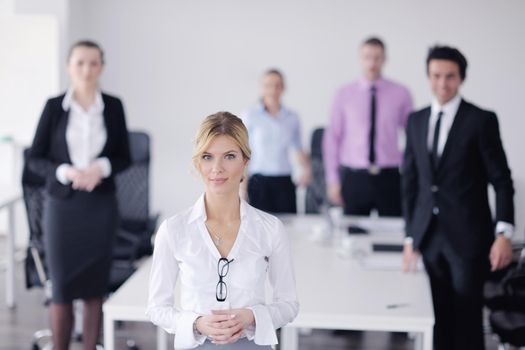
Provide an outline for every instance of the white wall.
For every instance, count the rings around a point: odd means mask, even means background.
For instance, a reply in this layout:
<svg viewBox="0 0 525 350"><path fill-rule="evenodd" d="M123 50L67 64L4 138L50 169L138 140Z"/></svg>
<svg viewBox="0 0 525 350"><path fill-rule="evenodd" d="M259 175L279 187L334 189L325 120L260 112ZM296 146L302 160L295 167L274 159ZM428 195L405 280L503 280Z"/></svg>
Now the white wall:
<svg viewBox="0 0 525 350"><path fill-rule="evenodd" d="M60 86L66 86L67 75L63 67L69 39L68 35L69 31L69 0L10 0L15 3L14 10L17 15L28 15L32 14L37 15L45 15L54 19L58 27L58 31L54 40L56 54L58 55L52 65L46 66L50 69L58 69L58 75L54 71L55 77L59 79Z"/></svg>
<svg viewBox="0 0 525 350"><path fill-rule="evenodd" d="M4 97L0 107L1 122L0 127L0 135L12 135L18 143L26 143L31 140L34 128L46 99L52 93L58 92L58 68L57 64L58 46L58 32L57 22L53 17L41 15L14 15L10 16L0 16L0 45L6 54L0 56L0 96Z"/></svg>
<svg viewBox="0 0 525 350"><path fill-rule="evenodd" d="M9 13L10 14L14 12L15 2L15 0L0 0L0 13L5 14Z"/></svg>
<svg viewBox="0 0 525 350"><path fill-rule="evenodd" d="M525 206L525 165L519 156L523 145L520 134L525 126L522 113L525 49L523 44L525 3L521 0L489 1L484 0L424 2L417 0L382 0L370 1L322 0L199 1L71 0L70 7L70 40L87 37L100 41L106 50L107 62L103 83L104 89L124 98L130 127L148 130L153 137L153 206L167 216L190 205L202 189L198 180L190 171L191 140L202 117L219 110L228 110L237 113L256 100L259 76L264 69L275 66L281 68L287 76L288 86L285 102L301 114L305 141L314 126L326 124L333 92L342 84L358 77L357 48L363 38L372 34L381 36L387 42L389 59L385 75L404 83L411 89L416 105L420 107L428 103L430 95L426 80L424 60L428 48L435 43L450 44L459 47L469 59L470 65L463 93L467 99L497 112L500 118L502 135L515 180L517 211L520 233L523 229Z"/></svg>
<svg viewBox="0 0 525 350"><path fill-rule="evenodd" d="M0 186L20 186L20 181L22 161L22 148L30 142L37 121L42 109L45 99L58 91L59 77L57 61L59 28L57 20L53 17L48 15L16 15L13 7L2 6L0 10L0 45L2 53L0 57L0 94L1 98L0 109L0 163L2 167L0 173ZM17 231L16 244L21 247L27 242L28 232L25 211L21 203L16 208ZM5 210L0 213L0 235L4 234L6 227Z"/></svg>

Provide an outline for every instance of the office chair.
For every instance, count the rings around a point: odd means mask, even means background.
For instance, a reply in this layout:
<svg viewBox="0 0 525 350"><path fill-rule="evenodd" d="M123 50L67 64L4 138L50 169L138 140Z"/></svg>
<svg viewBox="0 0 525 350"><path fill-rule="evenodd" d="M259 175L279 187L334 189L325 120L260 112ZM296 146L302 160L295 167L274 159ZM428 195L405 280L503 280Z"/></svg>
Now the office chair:
<svg viewBox="0 0 525 350"><path fill-rule="evenodd" d="M30 234L24 267L26 288L40 287L44 288L44 292L45 298L44 303L47 307L51 298L51 286L48 278L47 269L44 263L44 251L42 230L41 223L44 195L44 179L30 171L27 165L27 158L29 150L27 148L24 152L24 167L22 177L22 185L24 202L27 214L28 223ZM48 329L42 329L36 331L33 336L32 350L47 349L51 349L51 331Z"/></svg>
<svg viewBox="0 0 525 350"><path fill-rule="evenodd" d="M484 293L485 305L490 309L489 322L492 332L496 334L500 342L499 349L503 350L507 349L511 346L520 347L525 347L525 249L522 244L514 246L514 251L518 252L521 251L520 256L507 268L492 274L484 287Z"/></svg>
<svg viewBox="0 0 525 350"><path fill-rule="evenodd" d="M155 231L159 215L150 215L149 206L149 185L150 163L150 139L148 135L143 132L134 131L129 133L129 139L131 158L131 165L125 170L117 175L115 179L117 199L120 217L120 236L121 242L114 251L114 258L129 257L130 243L136 254L134 260L146 255L151 255L153 250L151 238Z"/></svg>
<svg viewBox="0 0 525 350"><path fill-rule="evenodd" d="M29 149L25 149L23 153L24 157L24 166L22 176L22 183L23 195L27 216L30 235L26 255L24 267L25 273L25 281L27 289L38 287L44 288L44 305L48 306L51 300L51 282L48 276L48 272L45 262L45 251L43 242L42 217L45 188L45 180L38 175L32 172L27 165L27 161ZM34 332L33 337L32 350L45 350L52 349L52 334L50 329L42 329ZM74 332L72 338L75 340L81 340L81 333L78 327L81 323L76 321ZM81 322L81 319L77 305L74 305L75 318Z"/></svg>
<svg viewBox="0 0 525 350"><path fill-rule="evenodd" d="M146 255L151 255L153 251L152 241L151 239L156 229L159 214L151 215L149 205L150 146L150 138L145 132L131 131L129 135L129 141L131 157L131 165L115 177L117 201L119 209L120 223L113 258L118 260L127 259L134 261ZM115 263L111 273L110 291L114 292L128 278L125 265L123 271L119 271ZM138 350L139 348L133 339L126 339L126 345L129 350ZM121 326L122 322L117 324Z"/></svg>
<svg viewBox="0 0 525 350"><path fill-rule="evenodd" d="M108 289L108 293L112 293L130 277L135 271L134 263L137 258L151 252L151 244L150 239L156 227L157 216L149 218L149 138L145 133L137 132L130 132L129 137L132 162L129 168L116 176L117 198L119 213L122 218L119 229L116 234L116 239ZM22 179L23 192L30 232L30 237L25 262L26 288L45 287L45 306L49 304L51 297L51 284L49 280L45 263L45 255L41 223L44 197L45 180L31 171L27 165L28 149L24 151L24 165ZM33 350L52 349L50 329L35 331L33 338ZM73 340L81 340L81 335L77 328L73 336ZM133 341L127 341L129 348L137 349ZM76 315L76 325L80 324L81 318Z"/></svg>
<svg viewBox="0 0 525 350"><path fill-rule="evenodd" d="M324 128L318 128L313 131L311 138L311 147L310 158L312 170L312 180L306 189L305 204L305 213L320 213L323 211L323 207L327 207L326 189L326 185L323 162L322 147Z"/></svg>

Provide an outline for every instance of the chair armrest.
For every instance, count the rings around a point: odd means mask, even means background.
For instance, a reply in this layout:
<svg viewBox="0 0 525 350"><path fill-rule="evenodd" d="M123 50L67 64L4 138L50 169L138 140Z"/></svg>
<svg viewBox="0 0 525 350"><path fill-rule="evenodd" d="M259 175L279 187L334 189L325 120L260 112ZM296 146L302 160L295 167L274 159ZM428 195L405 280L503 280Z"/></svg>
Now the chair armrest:
<svg viewBox="0 0 525 350"><path fill-rule="evenodd" d="M117 238L120 238L136 246L140 243L140 238L133 234L126 231L122 229L118 229L117 232Z"/></svg>
<svg viewBox="0 0 525 350"><path fill-rule="evenodd" d="M148 232L154 233L156 231L158 223L158 221L160 217L160 213L156 213L154 214L148 218L147 225L146 227Z"/></svg>

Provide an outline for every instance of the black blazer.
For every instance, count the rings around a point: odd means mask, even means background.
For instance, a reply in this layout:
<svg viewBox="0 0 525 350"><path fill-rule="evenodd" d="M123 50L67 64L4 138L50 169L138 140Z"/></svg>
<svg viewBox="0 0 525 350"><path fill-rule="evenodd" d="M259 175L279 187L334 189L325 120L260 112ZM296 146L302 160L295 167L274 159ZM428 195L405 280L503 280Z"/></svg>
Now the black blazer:
<svg viewBox="0 0 525 350"><path fill-rule="evenodd" d="M57 97L48 100L42 113L29 154L28 164L30 169L46 179L46 188L51 195L63 198L69 196L73 190L71 185L64 185L56 179L56 170L59 165L65 163L71 164L66 139L66 128L68 123L69 111L63 111L62 102L65 95L63 94ZM108 157L111 164L111 175L103 180L93 191L98 192L115 192L114 175L128 167L130 163L130 155L128 137L123 106L119 99L106 94L102 94L104 105L103 115L107 134L107 141L98 157Z"/></svg>
<svg viewBox="0 0 525 350"><path fill-rule="evenodd" d="M496 211L495 220L514 223L513 183L500 137L497 117L495 113L483 110L470 103L462 100L449 133L445 146L436 170L432 169L427 141L430 107L412 113L409 117L406 134L407 142L402 169L403 210L406 222L407 236L413 237L415 249L419 248L424 237L428 230L434 208L439 210L438 219L452 245L457 248L457 253L469 255L487 254L494 239L494 226L489 205L487 190L489 183L493 185L496 195Z"/></svg>

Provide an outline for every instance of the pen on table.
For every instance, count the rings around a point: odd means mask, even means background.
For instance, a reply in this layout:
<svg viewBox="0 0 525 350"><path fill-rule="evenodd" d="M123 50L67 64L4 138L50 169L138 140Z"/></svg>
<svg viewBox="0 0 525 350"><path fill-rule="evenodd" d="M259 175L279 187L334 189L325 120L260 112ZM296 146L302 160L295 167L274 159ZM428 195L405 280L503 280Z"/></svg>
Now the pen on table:
<svg viewBox="0 0 525 350"><path fill-rule="evenodd" d="M410 305L409 303L397 303L395 304L387 304L386 307L388 309L393 309L397 308L406 307Z"/></svg>

